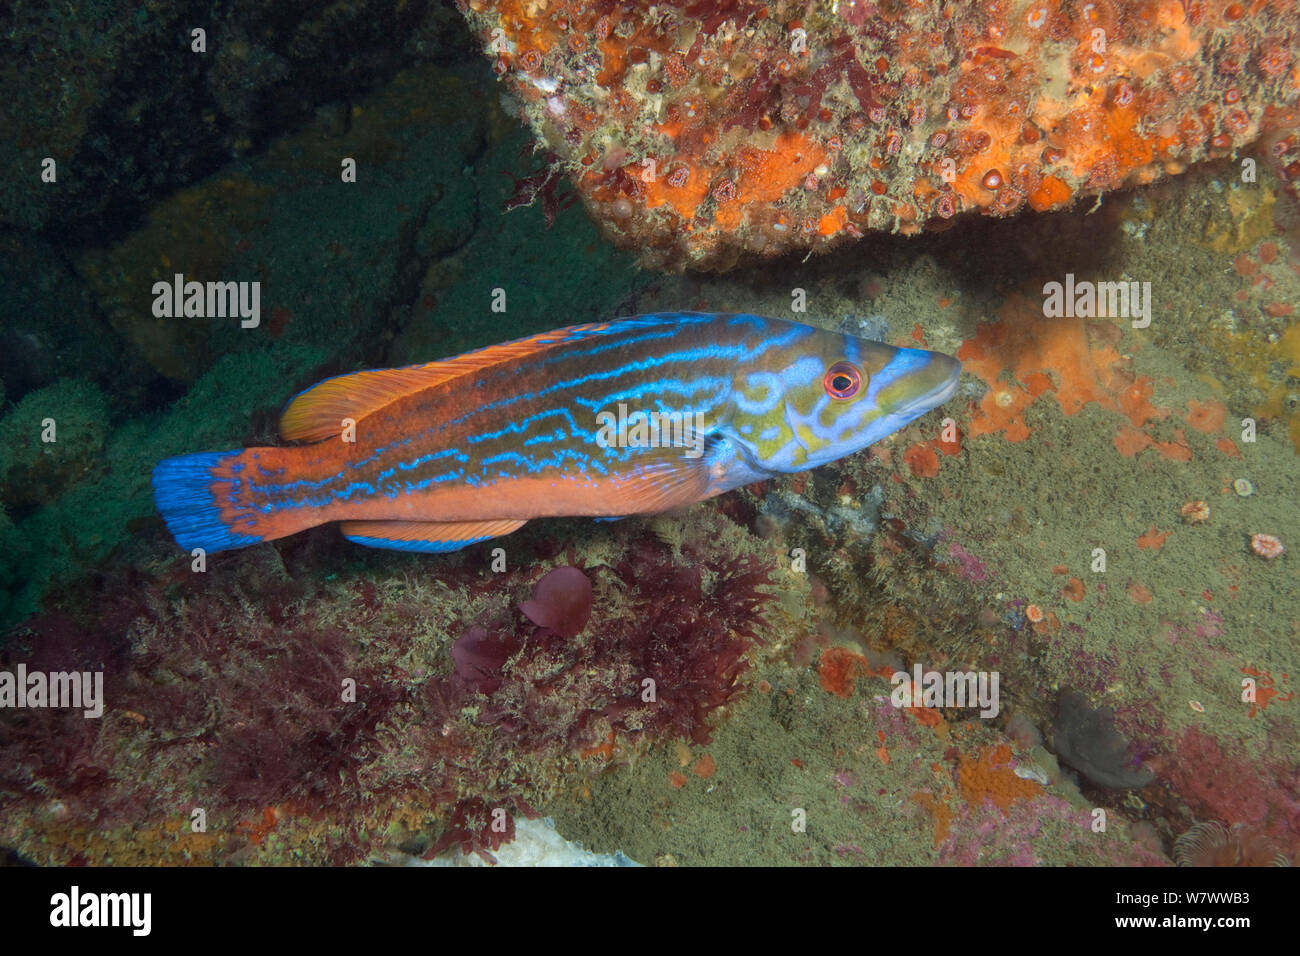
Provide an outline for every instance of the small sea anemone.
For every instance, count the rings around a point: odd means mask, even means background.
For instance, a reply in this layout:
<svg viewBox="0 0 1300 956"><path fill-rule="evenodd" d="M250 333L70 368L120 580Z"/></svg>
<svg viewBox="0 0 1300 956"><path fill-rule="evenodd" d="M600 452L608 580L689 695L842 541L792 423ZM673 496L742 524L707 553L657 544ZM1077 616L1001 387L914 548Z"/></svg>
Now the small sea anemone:
<svg viewBox="0 0 1300 956"><path fill-rule="evenodd" d="M1250 543L1253 552L1266 560L1272 560L1280 556L1285 549L1279 538L1270 534L1257 533L1252 535Z"/></svg>
<svg viewBox="0 0 1300 956"><path fill-rule="evenodd" d="M1212 821L1196 824L1174 843L1173 856L1179 866L1197 867L1216 866L1246 867L1289 866L1290 862L1269 838L1250 825L1238 823L1228 827L1220 823Z"/></svg>

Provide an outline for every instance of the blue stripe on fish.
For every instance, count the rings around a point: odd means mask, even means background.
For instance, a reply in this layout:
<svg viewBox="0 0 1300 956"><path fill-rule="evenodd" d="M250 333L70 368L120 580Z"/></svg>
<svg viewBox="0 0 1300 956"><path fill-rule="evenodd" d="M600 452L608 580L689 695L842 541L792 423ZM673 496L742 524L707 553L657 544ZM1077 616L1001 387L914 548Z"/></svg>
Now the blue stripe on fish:
<svg viewBox="0 0 1300 956"><path fill-rule="evenodd" d="M719 358L735 361L752 361L768 349L783 347L812 333L807 327L793 326L782 336L761 342L751 348L743 346L724 348L714 345L628 362L614 368L557 383L535 394L516 394L504 400L479 407L467 415L442 424L441 428L452 427L485 412L594 381L610 381L661 365ZM394 448L390 445L346 466L334 475L315 481L261 486L257 489L282 500L261 506L266 513L285 508L319 507L334 502L379 494L395 495L463 477L463 471L449 472L385 489L383 481L394 474L392 467L376 477L375 481L351 482L329 491L327 496L311 495L287 501L305 488L322 489L342 481L347 471L361 468ZM665 313L617 321L604 328L577 330L562 341L601 340L601 345L542 359L540 364L567 361L678 334L683 327L706 324L716 317L707 314ZM609 392L599 401L574 397L574 403L596 411L621 401L634 401L648 394L668 392L687 396L710 390L703 402L674 410L690 414L713 407L723 400L732 383L725 378L686 381L670 379ZM559 414L567 419L572 431L567 435L558 434L554 441L578 438L594 440L595 432L580 428L567 408L556 408L540 412L491 432L482 432L465 436L467 445L494 440L510 433L526 434L537 420ZM571 452L543 458L518 458L515 462L533 473L562 465L566 460L589 464L599 474L608 474L608 467L597 459L578 458ZM769 324L760 316L737 315L730 320L732 324L747 324L763 331ZM604 456L615 461L627 460L636 449L607 449ZM411 471L438 456L424 456L397 465ZM466 478L473 484L494 478L486 473ZM463 462L469 458L453 449L440 452L439 456L454 454ZM525 444L547 444L546 440L538 439ZM396 444L410 443L415 435ZM668 410L660 401L660 410Z"/></svg>

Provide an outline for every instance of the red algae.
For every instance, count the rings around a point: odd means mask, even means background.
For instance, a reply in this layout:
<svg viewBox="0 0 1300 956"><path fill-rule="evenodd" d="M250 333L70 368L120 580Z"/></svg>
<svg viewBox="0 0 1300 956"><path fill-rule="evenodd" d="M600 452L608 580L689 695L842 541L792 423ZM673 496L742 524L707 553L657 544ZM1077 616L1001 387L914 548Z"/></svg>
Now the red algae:
<svg viewBox="0 0 1300 956"><path fill-rule="evenodd" d="M0 711L0 791L6 804L0 837L41 862L186 862L190 852L209 863L280 859L279 853L322 864L356 863L387 849L393 833L407 834L434 853L453 848L488 858L513 836L513 817L551 799L573 774L593 773L656 742L674 739L706 744L723 708L746 690L750 653L761 640L770 568L754 555L738 555L707 540L672 549L648 533L626 530L599 571L560 566L533 582L536 563L485 577L474 562L448 562L434 587L353 568L322 574L332 560L312 536L282 549L254 549L224 558L220 572L192 574L186 558L147 574L128 568L79 586L0 651L0 666L102 670L124 717L92 721L53 708ZM171 836L178 794L203 793L212 839ZM159 836L143 844L129 835L148 831Z"/></svg>
<svg viewBox="0 0 1300 956"><path fill-rule="evenodd" d="M1185 729L1176 739L1171 753L1164 758L1165 768L1160 775L1181 794L1193 818L1204 820L1226 820L1249 827L1254 834L1276 840L1283 852L1300 853L1300 802L1290 781L1294 779L1294 766L1273 757L1248 756L1230 741L1220 741L1199 727Z"/></svg>
<svg viewBox="0 0 1300 956"><path fill-rule="evenodd" d="M575 637L585 626L592 612L593 593L591 581L581 570L573 567L560 567L548 572L535 586L531 597L520 604L520 609L534 624L549 628L564 637Z"/></svg>

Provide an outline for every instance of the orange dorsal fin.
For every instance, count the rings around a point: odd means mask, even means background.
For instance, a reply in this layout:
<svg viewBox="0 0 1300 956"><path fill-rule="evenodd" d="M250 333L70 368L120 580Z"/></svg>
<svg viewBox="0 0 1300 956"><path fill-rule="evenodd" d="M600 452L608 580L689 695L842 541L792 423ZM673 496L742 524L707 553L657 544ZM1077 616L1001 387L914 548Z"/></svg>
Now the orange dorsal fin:
<svg viewBox="0 0 1300 956"><path fill-rule="evenodd" d="M287 441L318 441L341 434L344 418L357 422L400 398L507 361L541 352L574 339L599 334L609 327L610 323L597 323L560 329L473 351L445 360L401 368L368 370L338 376L321 382L292 399L282 414L280 422L281 437Z"/></svg>

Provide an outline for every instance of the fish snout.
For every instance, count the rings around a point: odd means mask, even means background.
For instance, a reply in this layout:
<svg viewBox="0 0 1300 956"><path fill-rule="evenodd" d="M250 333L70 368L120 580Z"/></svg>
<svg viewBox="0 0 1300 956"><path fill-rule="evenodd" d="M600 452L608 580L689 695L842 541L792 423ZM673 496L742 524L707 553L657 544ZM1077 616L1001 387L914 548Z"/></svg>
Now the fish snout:
<svg viewBox="0 0 1300 956"><path fill-rule="evenodd" d="M944 403L954 395L960 383L961 363L953 357L937 352L929 352L927 363L914 371L912 383L917 397L909 405L908 411L918 416Z"/></svg>

